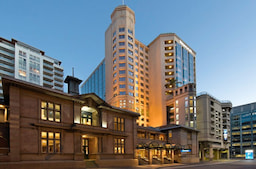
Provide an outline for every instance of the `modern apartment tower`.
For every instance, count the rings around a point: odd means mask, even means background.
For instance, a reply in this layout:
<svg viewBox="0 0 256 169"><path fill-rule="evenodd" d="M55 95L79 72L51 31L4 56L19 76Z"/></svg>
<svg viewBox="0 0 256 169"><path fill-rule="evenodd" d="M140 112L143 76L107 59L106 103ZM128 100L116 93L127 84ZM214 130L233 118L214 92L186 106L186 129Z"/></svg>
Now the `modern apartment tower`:
<svg viewBox="0 0 256 169"><path fill-rule="evenodd" d="M10 76L22 80L43 86L58 90L63 91L63 68L60 66L61 62L55 59L45 55L45 52L24 43L20 41L13 39L10 41L0 37L0 76ZM2 90L2 86L1 85L0 92L0 96L2 99L3 95Z"/></svg>
<svg viewBox="0 0 256 169"><path fill-rule="evenodd" d="M230 154L229 148L230 144L230 114L232 107L232 103L229 101L220 101L214 97L207 93L202 93L197 96L197 128L200 132L199 131L198 137L201 160L210 160L224 158L229 158Z"/></svg>
<svg viewBox="0 0 256 169"><path fill-rule="evenodd" d="M231 113L231 156L237 158L241 157L245 158L245 150L253 150L255 155L256 149L256 102L248 104L233 107Z"/></svg>
<svg viewBox="0 0 256 169"><path fill-rule="evenodd" d="M167 109L178 99L180 100L179 105L185 104L185 98L193 97L192 99L195 103L195 89L196 85L195 64L195 57L196 53L182 40L174 33L161 34L147 46L135 38L135 14L127 5L122 5L115 8L111 16L112 21L105 33L105 56L104 60L89 77L83 84L81 88L82 93L89 93L93 92L97 94L99 90L95 88L95 77L99 77L96 72L106 73L101 76L105 82L105 99L110 105L140 113L137 123L142 126L151 126L155 127L165 125L171 123L195 127L195 104L191 105L193 108L192 114L194 116L187 120L177 120L184 116L186 109L178 106L174 106L175 110L174 114L169 113ZM179 93L172 92L176 89L190 84L191 84L194 90L188 94L189 90ZM105 66L105 71L97 71L103 63ZM176 85L167 85L171 80L175 80ZM172 120L166 120L169 115ZM193 121L193 125L190 125L191 121ZM180 98L182 94L182 100Z"/></svg>

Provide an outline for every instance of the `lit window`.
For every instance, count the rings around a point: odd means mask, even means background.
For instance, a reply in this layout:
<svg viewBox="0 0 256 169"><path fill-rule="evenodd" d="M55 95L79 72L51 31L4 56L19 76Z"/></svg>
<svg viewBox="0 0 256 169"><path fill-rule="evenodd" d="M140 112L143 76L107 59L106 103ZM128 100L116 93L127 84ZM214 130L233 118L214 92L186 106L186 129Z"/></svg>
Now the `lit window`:
<svg viewBox="0 0 256 169"><path fill-rule="evenodd" d="M60 143L61 137L60 132L50 132L42 131L41 134L41 152L44 153L60 153L61 151L60 147L61 147Z"/></svg>
<svg viewBox="0 0 256 169"><path fill-rule="evenodd" d="M125 152L125 139L123 138L115 138L114 141L114 153L117 154L124 154Z"/></svg>
<svg viewBox="0 0 256 169"><path fill-rule="evenodd" d="M125 127L123 126L125 126L125 122L124 118L114 117L114 130L121 131L125 131Z"/></svg>
<svg viewBox="0 0 256 169"><path fill-rule="evenodd" d="M59 104L55 104L50 102L42 101L41 104L41 119L44 120L59 122L60 122L61 118L61 113L60 106Z"/></svg>

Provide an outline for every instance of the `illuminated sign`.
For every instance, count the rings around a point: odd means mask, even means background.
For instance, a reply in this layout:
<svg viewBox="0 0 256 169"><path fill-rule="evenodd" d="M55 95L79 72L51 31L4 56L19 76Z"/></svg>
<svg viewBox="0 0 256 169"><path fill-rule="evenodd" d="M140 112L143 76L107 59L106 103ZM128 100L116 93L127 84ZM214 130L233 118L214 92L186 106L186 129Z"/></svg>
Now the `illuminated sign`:
<svg viewBox="0 0 256 169"><path fill-rule="evenodd" d="M227 129L224 129L223 132L223 137L224 141L227 141L228 137L228 134Z"/></svg>
<svg viewBox="0 0 256 169"><path fill-rule="evenodd" d="M191 152L191 149L182 149L181 151L182 153L186 153Z"/></svg>
<svg viewBox="0 0 256 169"><path fill-rule="evenodd" d="M245 150L245 159L254 159L254 155L253 150Z"/></svg>

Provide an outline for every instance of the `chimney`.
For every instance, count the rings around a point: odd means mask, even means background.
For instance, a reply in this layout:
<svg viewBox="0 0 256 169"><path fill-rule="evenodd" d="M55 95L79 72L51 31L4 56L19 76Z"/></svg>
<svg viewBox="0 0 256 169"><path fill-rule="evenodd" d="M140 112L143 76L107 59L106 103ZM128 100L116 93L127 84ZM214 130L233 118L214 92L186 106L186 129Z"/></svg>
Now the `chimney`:
<svg viewBox="0 0 256 169"><path fill-rule="evenodd" d="M74 95L79 95L79 84L83 81L73 76L67 76L64 82L68 84L68 93Z"/></svg>

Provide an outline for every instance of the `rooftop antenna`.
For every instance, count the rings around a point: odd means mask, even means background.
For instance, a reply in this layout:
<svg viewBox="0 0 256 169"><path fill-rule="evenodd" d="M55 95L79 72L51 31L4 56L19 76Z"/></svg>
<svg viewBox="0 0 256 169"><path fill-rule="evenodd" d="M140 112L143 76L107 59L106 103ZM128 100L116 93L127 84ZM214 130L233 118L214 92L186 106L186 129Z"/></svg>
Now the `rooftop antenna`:
<svg viewBox="0 0 256 169"><path fill-rule="evenodd" d="M74 78L74 67L72 67L72 75Z"/></svg>

